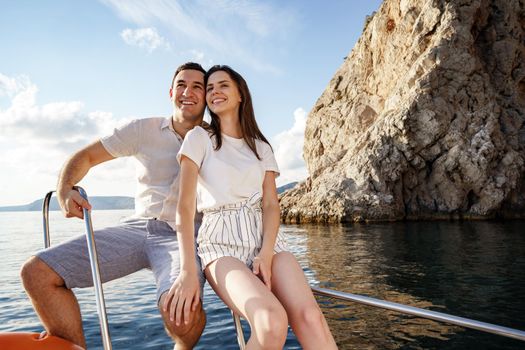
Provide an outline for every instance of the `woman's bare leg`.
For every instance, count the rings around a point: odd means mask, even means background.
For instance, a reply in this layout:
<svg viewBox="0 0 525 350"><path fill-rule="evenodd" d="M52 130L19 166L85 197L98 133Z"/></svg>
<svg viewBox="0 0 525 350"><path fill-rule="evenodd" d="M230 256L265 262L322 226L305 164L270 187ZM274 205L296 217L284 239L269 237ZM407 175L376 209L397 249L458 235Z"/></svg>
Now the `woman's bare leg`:
<svg viewBox="0 0 525 350"><path fill-rule="evenodd" d="M288 252L282 252L276 254L273 259L272 266L272 290L284 307L287 313L291 326L301 345L305 350L314 349L338 349L324 317L318 305L308 284L301 268L294 256Z"/></svg>
<svg viewBox="0 0 525 350"><path fill-rule="evenodd" d="M208 265L205 271L207 280L220 298L236 313L244 317L249 323L251 327L251 334L246 349L282 349L286 339L288 324L286 312L280 302L272 293L246 265L234 257L222 257Z"/></svg>

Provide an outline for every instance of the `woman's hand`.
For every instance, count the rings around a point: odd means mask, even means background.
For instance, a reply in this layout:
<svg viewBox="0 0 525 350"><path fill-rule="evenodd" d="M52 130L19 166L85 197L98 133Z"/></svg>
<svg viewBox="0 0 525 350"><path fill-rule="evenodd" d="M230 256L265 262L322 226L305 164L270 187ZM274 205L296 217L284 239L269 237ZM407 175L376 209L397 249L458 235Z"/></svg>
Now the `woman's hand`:
<svg viewBox="0 0 525 350"><path fill-rule="evenodd" d="M271 290L271 271L272 266L273 252L269 254L265 254L261 252L259 255L254 258L253 265L253 273L258 276L267 287Z"/></svg>
<svg viewBox="0 0 525 350"><path fill-rule="evenodd" d="M200 302L200 285L197 274L198 273L182 270L165 297L163 307L164 312L167 312L169 307L169 313L171 322L175 319L176 326L181 324L182 314L184 319L184 323L187 324L190 322L193 315L192 313L197 310L197 307Z"/></svg>

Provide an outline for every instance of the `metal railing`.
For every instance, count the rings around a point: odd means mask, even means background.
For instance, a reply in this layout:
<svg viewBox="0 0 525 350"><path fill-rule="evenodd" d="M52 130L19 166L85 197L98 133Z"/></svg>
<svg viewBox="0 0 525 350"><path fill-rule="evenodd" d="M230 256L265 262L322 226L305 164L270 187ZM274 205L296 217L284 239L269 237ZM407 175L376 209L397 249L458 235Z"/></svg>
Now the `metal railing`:
<svg viewBox="0 0 525 350"><path fill-rule="evenodd" d="M232 315L236 332L238 345L239 345L240 350L244 350L246 345L242 328L240 317L239 315L235 314L233 310L231 310Z"/></svg>
<svg viewBox="0 0 525 350"><path fill-rule="evenodd" d="M393 302L386 301L365 296L337 291L333 290L316 287L311 287L313 293L317 295L339 299L341 300L355 302L366 305L385 309L422 318L430 319L441 322L460 326L511 338L523 341L525 341L525 331L510 328L470 319L410 306ZM239 345L241 350L245 348L244 336L240 321L240 317L232 312Z"/></svg>
<svg viewBox="0 0 525 350"><path fill-rule="evenodd" d="M98 260L91 218L91 214L88 209L83 209L83 213L84 217L86 238L93 280L95 291L97 308L103 343L104 350L111 350L112 348L108 324L104 297L98 262ZM50 246L49 221L49 210L50 200L54 191L50 191L46 195L43 202L43 220L44 242L45 249ZM77 190L84 199L89 200L84 189L76 185L73 189Z"/></svg>
<svg viewBox="0 0 525 350"><path fill-rule="evenodd" d="M488 323L451 315L444 313L419 308L397 303L354 294L341 292L333 290L316 287L311 287L314 294L343 300L356 302L366 305L382 308L418 317L429 319L445 323L457 325L462 327L474 329L490 333L525 341L525 331L518 330Z"/></svg>

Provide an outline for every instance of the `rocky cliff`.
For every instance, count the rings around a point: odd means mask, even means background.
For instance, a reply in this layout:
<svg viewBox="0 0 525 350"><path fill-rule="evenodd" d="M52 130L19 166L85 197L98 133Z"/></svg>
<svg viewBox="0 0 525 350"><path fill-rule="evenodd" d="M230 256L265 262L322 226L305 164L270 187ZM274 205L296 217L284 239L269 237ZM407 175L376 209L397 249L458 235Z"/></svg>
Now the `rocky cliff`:
<svg viewBox="0 0 525 350"><path fill-rule="evenodd" d="M338 222L422 219L525 217L525 0L386 0L368 22L359 40L309 114L305 134L304 156L310 175L306 181L281 197L283 220L287 222Z"/></svg>

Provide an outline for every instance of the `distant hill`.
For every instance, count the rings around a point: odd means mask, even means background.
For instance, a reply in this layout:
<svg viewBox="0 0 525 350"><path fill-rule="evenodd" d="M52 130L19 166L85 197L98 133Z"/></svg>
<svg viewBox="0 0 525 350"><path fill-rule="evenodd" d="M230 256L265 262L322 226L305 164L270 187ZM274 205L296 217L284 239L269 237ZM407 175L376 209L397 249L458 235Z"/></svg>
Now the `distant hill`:
<svg viewBox="0 0 525 350"><path fill-rule="evenodd" d="M134 209L134 198L130 197L122 196L90 196L89 200L94 210L101 210L124 209ZM16 206L10 206L0 207L0 212L27 211L38 211L42 210L43 199L39 199L29 204ZM60 210L58 204L56 197L52 197L50 204L50 210L54 211L56 210Z"/></svg>
<svg viewBox="0 0 525 350"><path fill-rule="evenodd" d="M280 194L296 186L298 182L292 182L290 183L289 183L277 188L277 193Z"/></svg>
<svg viewBox="0 0 525 350"><path fill-rule="evenodd" d="M134 209L134 198L125 196L91 196L89 198L94 210ZM39 199L29 204L24 205L0 207L0 212L36 211L42 210L43 199ZM277 188L278 195L279 194L294 187L298 182L293 182ZM55 211L60 210L58 204L56 197L51 197L50 210Z"/></svg>

